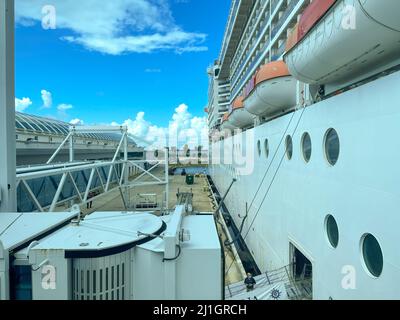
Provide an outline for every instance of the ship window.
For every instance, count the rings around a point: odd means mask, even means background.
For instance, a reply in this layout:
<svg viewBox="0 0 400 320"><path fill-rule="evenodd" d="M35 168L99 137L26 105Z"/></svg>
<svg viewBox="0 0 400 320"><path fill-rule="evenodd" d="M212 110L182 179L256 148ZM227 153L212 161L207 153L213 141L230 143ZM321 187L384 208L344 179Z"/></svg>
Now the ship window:
<svg viewBox="0 0 400 320"><path fill-rule="evenodd" d="M307 163L310 161L312 152L312 144L310 136L308 133L304 133L302 140L302 150L304 159Z"/></svg>
<svg viewBox="0 0 400 320"><path fill-rule="evenodd" d="M260 139L257 143L257 148L259 157L261 154L261 144Z"/></svg>
<svg viewBox="0 0 400 320"><path fill-rule="evenodd" d="M268 160L269 154L269 143L268 139L265 139L264 143L265 155Z"/></svg>
<svg viewBox="0 0 400 320"><path fill-rule="evenodd" d="M339 232L337 223L335 219L332 215L329 215L326 220L326 230L329 242L333 248L337 248L339 243Z"/></svg>
<svg viewBox="0 0 400 320"><path fill-rule="evenodd" d="M291 160L293 155L293 143L292 138L289 134L286 138L286 154L288 159Z"/></svg>
<svg viewBox="0 0 400 320"><path fill-rule="evenodd" d="M337 132L333 129L329 129L326 134L325 137L325 151L326 157L329 163L333 166L336 164L339 158L340 150L340 143L339 138Z"/></svg>
<svg viewBox="0 0 400 320"><path fill-rule="evenodd" d="M366 268L372 276L377 278L381 276L383 269L383 254L381 248L377 239L371 234L368 234L363 237L361 246L362 248L362 254L364 263Z"/></svg>

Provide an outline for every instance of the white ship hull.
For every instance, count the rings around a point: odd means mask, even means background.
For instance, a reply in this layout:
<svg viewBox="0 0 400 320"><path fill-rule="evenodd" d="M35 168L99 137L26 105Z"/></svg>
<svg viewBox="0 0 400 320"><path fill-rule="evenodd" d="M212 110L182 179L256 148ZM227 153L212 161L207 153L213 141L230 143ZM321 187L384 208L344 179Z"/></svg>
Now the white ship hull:
<svg viewBox="0 0 400 320"><path fill-rule="evenodd" d="M252 174L235 176L232 165L213 164L211 168L211 175L221 195L226 191L233 178L238 178L225 202L236 224L240 225L245 214L246 204L250 204L267 169L271 165L268 175L250 211L243 230L245 240L261 271L273 270L291 264L290 248L292 244L313 263L313 299L400 299L400 293L400 254L399 246L400 206L400 155L398 137L400 118L400 72L398 72L309 107L305 110L296 132L295 128L302 112L297 110L287 132L293 136L293 157L290 161L285 157L278 171L279 163L285 151L283 144L279 149L276 158L272 160L293 114L288 114L250 130L243 134L254 134L254 146L239 146L243 150L253 150L254 170L251 161L246 162ZM371 277L362 261L361 239L369 232L378 239L383 252L384 262L383 271L379 278ZM323 147L324 136L329 128L334 128L340 137L340 157L335 166L328 165ZM325 225L326 215L333 215L338 223L339 233L339 245L335 250L329 245ZM310 134L312 143L312 154L310 162L306 163L301 152L301 138L306 131ZM215 143L212 148L214 154L219 151L224 143L227 150L235 149L246 139L240 137ZM270 155L268 159L263 151L258 154L257 141L262 147L266 138L269 142ZM343 285L347 272L354 277L355 287L350 289ZM255 219L256 211L261 205L259 213Z"/></svg>

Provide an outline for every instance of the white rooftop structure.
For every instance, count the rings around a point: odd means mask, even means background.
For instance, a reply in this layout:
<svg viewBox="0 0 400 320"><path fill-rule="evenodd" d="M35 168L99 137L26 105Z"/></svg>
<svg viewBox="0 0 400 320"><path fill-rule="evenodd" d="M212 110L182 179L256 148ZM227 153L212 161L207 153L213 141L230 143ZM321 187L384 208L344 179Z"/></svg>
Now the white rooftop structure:
<svg viewBox="0 0 400 320"><path fill-rule="evenodd" d="M153 215L147 213L140 214L109 212L96 212L87 217L78 224L71 224L47 238L35 246L35 250L65 250L65 256L69 258L103 256L133 247L139 244L153 239L147 235L159 235L165 228L163 221L159 218Z"/></svg>
<svg viewBox="0 0 400 320"><path fill-rule="evenodd" d="M0 240L4 250L12 250L22 245L31 239L34 239L60 225L67 223L76 216L76 213L67 212L65 213L54 213L50 214L30 213L2 213L0 221Z"/></svg>

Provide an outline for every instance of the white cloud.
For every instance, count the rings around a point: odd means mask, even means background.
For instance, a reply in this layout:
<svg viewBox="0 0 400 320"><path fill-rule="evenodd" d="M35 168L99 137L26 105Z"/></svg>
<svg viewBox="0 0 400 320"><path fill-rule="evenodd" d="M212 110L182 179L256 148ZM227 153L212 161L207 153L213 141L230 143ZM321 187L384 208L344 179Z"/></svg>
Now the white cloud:
<svg viewBox="0 0 400 320"><path fill-rule="evenodd" d="M26 98L20 99L16 98L15 101L15 108L17 112L24 112L28 107L32 105L32 102L30 98Z"/></svg>
<svg viewBox="0 0 400 320"><path fill-rule="evenodd" d="M71 104L59 104L57 107L58 113L58 117L59 119L64 121L68 121L69 116L67 112L68 111L74 108L73 107Z"/></svg>
<svg viewBox="0 0 400 320"><path fill-rule="evenodd" d="M130 119L126 120L122 125L127 126L129 130L129 133L138 139L138 144L143 145L142 141L147 141L151 148L165 147L167 140L169 146L173 147L177 146L181 149L187 143L191 149L201 145L206 148L208 147L208 129L206 117L193 117L187 105L181 103L175 110L168 127L161 127L154 125L146 120L144 112L139 112L134 120ZM111 125L121 125L115 122Z"/></svg>
<svg viewBox="0 0 400 320"><path fill-rule="evenodd" d="M43 104L42 108L44 108L48 109L52 107L52 102L53 104L52 98L52 94L48 91L43 89L41 92L41 96L42 98Z"/></svg>
<svg viewBox="0 0 400 320"><path fill-rule="evenodd" d="M69 104L61 104L56 108L60 111L65 111L69 110L73 108L73 106Z"/></svg>
<svg viewBox="0 0 400 320"><path fill-rule="evenodd" d="M71 31L71 35L66 35L63 39L69 42L79 44L90 50L94 50L107 54L116 55L133 52L138 53L148 53L160 50L171 50L177 53L205 51L209 49L204 45L207 35L203 33L189 32L185 31L175 23L167 0L118 0L108 1L88 0L83 1L69 0L53 0L52 4L56 9L56 16L57 28L67 29ZM33 21L39 22L42 18L40 9L47 4L48 0L16 0L16 21L21 25L26 26Z"/></svg>
<svg viewBox="0 0 400 320"><path fill-rule="evenodd" d="M84 125L84 121L80 119L74 119L70 121L70 124L77 126L78 125Z"/></svg>
<svg viewBox="0 0 400 320"><path fill-rule="evenodd" d="M157 68L151 69L152 68L149 68L145 69L145 72L148 73L161 73L162 71L162 70Z"/></svg>

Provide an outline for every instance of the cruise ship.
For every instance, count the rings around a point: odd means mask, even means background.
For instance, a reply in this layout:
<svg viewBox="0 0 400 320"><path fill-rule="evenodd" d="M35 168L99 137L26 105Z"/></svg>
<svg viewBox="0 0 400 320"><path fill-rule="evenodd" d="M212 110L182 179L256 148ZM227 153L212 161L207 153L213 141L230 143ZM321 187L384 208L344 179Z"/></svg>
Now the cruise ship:
<svg viewBox="0 0 400 320"><path fill-rule="evenodd" d="M400 121L399 97L400 75L400 25L398 17L400 2L396 0L233 0L219 57L207 71L209 75L209 102L207 108L210 132L210 174L221 195L229 191L225 201L226 208L241 234L261 272L266 273L287 267L291 277L308 280L312 298L324 300L351 299L400 299L400 264L398 227L400 223L399 204L400 152L396 145L396 137Z"/></svg>
<svg viewBox="0 0 400 320"><path fill-rule="evenodd" d="M400 198L398 190L400 156L395 138L400 117L398 105L400 77L400 24L397 16L400 8L399 0L233 0L219 58L207 70L209 77L208 107L209 148L172 145L142 148L138 145L147 142L131 135L128 126L77 125L15 111L15 0L1 0L0 8L0 300L224 300L228 302L208 305L198 315L234 315L252 300L295 300L400 299L400 256L397 248ZM197 312L188 307L177 308L162 304L154 308L153 315L180 315L184 317Z"/></svg>

